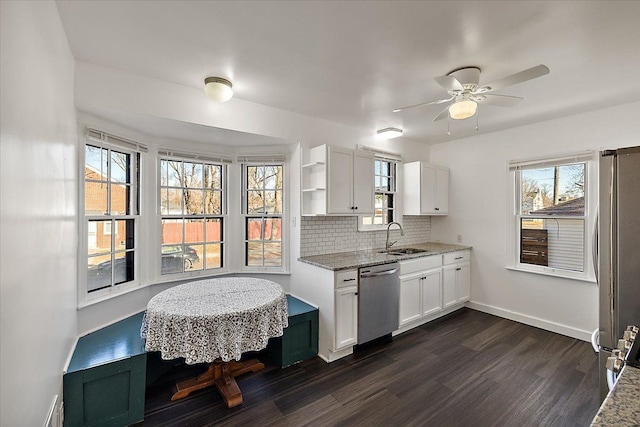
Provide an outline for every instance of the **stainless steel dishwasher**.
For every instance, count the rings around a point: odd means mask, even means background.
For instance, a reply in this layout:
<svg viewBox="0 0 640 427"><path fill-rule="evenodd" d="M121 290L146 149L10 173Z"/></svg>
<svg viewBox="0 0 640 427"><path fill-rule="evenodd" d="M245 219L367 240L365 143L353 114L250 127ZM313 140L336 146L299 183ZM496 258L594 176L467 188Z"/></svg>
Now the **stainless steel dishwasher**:
<svg viewBox="0 0 640 427"><path fill-rule="evenodd" d="M362 344L391 333L399 327L399 294L400 290L399 269L399 262L386 264L359 268L358 316L358 344Z"/></svg>

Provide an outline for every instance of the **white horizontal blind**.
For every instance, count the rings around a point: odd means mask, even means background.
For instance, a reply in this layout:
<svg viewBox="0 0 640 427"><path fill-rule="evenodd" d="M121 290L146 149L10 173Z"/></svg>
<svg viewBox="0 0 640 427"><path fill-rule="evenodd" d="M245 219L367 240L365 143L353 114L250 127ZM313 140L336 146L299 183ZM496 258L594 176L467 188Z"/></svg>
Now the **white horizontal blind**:
<svg viewBox="0 0 640 427"><path fill-rule="evenodd" d="M596 152L588 152L584 152L576 153L571 155L561 156L553 158L516 160L511 160L509 163L509 169L510 171L526 169L532 169L559 166L576 163L587 162L593 160Z"/></svg>
<svg viewBox="0 0 640 427"><path fill-rule="evenodd" d="M555 219L545 219L543 227L548 233L548 267L574 271L583 271L584 267L584 220L575 220L559 218Z"/></svg>
<svg viewBox="0 0 640 427"><path fill-rule="evenodd" d="M359 150L366 151L374 153L375 157L381 160L398 163L402 162L402 155L400 154L382 150L373 147L369 147L358 143L357 147Z"/></svg>
<svg viewBox="0 0 640 427"><path fill-rule="evenodd" d="M282 163L286 161L286 155L283 153L262 153L260 154L249 154L237 155L236 160L241 163Z"/></svg>
<svg viewBox="0 0 640 427"><path fill-rule="evenodd" d="M86 135L87 139L92 140L98 142L111 144L119 147L137 151L138 152L148 152L147 146L143 144L123 138L112 135L105 132L89 128Z"/></svg>
<svg viewBox="0 0 640 427"><path fill-rule="evenodd" d="M161 156L176 158L180 158L186 160L193 160L222 163L232 163L232 157L228 155L222 154L204 154L185 152L180 152L170 149L162 148L158 150L158 155Z"/></svg>

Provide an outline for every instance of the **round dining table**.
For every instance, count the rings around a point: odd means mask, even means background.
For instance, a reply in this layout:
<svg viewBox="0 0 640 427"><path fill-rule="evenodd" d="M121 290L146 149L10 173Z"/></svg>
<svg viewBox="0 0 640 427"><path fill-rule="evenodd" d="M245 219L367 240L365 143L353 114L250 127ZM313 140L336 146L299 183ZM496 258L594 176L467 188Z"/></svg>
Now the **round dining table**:
<svg viewBox="0 0 640 427"><path fill-rule="evenodd" d="M172 400L184 398L194 391L213 385L218 388L229 408L242 403L242 394L235 380L236 376L262 369L264 365L256 359L241 360L243 353L262 350L267 346L269 338L281 336L288 325L287 300L285 292L280 285L268 280L242 277L208 279L190 282L170 288L157 294L148 303L141 330L142 337L146 339L145 351L158 351L164 361L183 357L187 364L209 363L207 371L197 377L177 383Z"/></svg>

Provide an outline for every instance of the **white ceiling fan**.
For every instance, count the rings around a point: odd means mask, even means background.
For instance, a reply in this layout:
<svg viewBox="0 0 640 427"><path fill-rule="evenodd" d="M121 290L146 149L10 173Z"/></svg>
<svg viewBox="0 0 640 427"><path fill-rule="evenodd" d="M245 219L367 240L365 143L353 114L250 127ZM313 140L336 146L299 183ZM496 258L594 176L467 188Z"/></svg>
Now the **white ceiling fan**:
<svg viewBox="0 0 640 427"><path fill-rule="evenodd" d="M507 76L479 87L480 67L465 67L454 70L444 76L435 77L435 81L448 91L449 97L447 98L394 109L393 113L416 107L446 103L451 103L435 117L433 121L441 120L448 115L453 119L459 120L469 118L476 114L478 104L482 104L505 107L512 107L524 98L514 96L500 95L492 92L545 75L549 73L549 68L544 65L539 65L520 72Z"/></svg>

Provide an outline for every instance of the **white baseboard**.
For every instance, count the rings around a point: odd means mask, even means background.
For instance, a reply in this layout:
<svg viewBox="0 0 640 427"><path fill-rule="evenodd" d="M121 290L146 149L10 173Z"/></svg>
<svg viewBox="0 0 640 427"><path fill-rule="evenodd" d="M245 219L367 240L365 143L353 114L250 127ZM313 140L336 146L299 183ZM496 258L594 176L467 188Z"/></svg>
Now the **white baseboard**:
<svg viewBox="0 0 640 427"><path fill-rule="evenodd" d="M589 342L591 341L591 335L592 331L586 331L558 323L512 311L493 306L482 304L475 302L467 302L466 306L475 310L491 314L511 320L515 321L570 337Z"/></svg>

